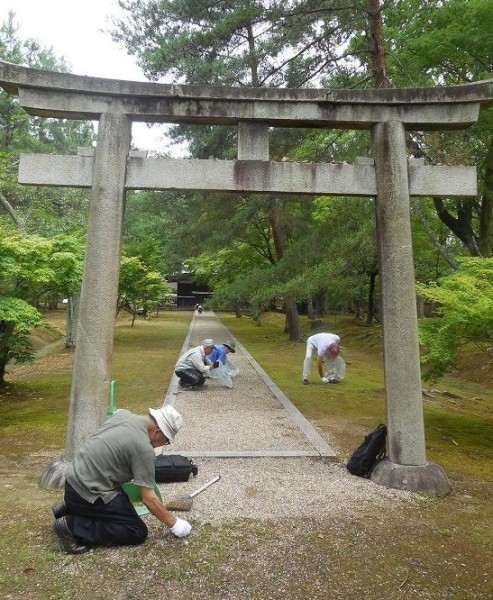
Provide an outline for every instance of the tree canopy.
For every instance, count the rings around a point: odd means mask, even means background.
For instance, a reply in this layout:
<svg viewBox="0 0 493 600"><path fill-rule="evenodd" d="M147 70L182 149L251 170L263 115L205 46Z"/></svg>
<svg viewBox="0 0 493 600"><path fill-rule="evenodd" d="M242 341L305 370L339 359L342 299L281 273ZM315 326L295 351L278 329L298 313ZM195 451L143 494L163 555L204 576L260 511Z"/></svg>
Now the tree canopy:
<svg viewBox="0 0 493 600"><path fill-rule="evenodd" d="M150 80L181 83L243 86L356 88L385 86L408 87L459 84L489 78L493 72L492 7L490 0L400 0L396 2L331 0L250 0L239 3L217 0L119 0L124 15L113 23L112 37L134 56ZM121 302L143 306L146 299L130 287L150 273L156 274L155 285L164 274L190 268L213 288L214 307L249 305L258 309L282 302L288 318L285 326L292 340L300 337L297 309L306 308L313 317L328 309L352 310L360 319L365 311L368 325L378 318L378 268L372 200L255 195L160 192L128 192L125 220L125 256L122 267ZM486 263L493 254L493 112L485 110L474 127L458 132L414 132L407 136L409 156L423 158L431 164L477 165L479 189L476 198L440 198L412 200L412 222L416 277L422 283L418 292L429 295L435 281L440 290L469 268L466 258L473 257ZM82 191L17 186L16 179L19 152L75 153L77 147L94 145L95 135L90 123L28 117L12 97L0 94L0 231L21 231L47 237L84 229L89 195ZM294 129L273 129L269 134L271 159L281 161L324 162L353 162L357 156L372 156L368 132ZM173 139L187 142L192 157L236 159L237 129L218 126L175 126L172 131ZM0 30L0 56L11 62L64 71L67 65L34 40L20 41L12 15ZM59 258L70 271L70 259L60 249ZM445 312L454 308L443 300L441 320L445 324ZM427 366L438 356L427 346ZM30 286L30 302L35 302L37 282ZM472 287L471 294L491 293L489 289ZM422 331L423 343L431 343L431 336Z"/></svg>

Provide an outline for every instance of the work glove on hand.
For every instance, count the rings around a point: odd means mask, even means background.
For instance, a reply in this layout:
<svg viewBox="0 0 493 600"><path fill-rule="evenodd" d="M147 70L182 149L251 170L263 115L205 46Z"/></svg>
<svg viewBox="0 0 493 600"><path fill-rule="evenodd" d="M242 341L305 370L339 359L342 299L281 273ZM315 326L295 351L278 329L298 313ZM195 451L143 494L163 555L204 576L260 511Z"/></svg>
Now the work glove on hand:
<svg viewBox="0 0 493 600"><path fill-rule="evenodd" d="M214 369L218 368L220 364L219 360L217 360L212 364L214 365L212 365Z"/></svg>
<svg viewBox="0 0 493 600"><path fill-rule="evenodd" d="M323 384L325 384L329 383L329 378L325 377L322 377L321 380Z"/></svg>
<svg viewBox="0 0 493 600"><path fill-rule="evenodd" d="M190 534L192 527L190 523L183 519L177 518L176 522L172 528L170 528L171 533L178 538L182 538L187 536Z"/></svg>

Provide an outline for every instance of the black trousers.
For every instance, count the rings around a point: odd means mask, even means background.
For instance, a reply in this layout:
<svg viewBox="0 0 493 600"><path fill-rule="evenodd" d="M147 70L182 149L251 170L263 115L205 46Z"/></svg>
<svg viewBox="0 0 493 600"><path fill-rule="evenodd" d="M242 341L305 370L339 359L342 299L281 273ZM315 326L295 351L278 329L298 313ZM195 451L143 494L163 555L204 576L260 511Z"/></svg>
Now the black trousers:
<svg viewBox="0 0 493 600"><path fill-rule="evenodd" d="M201 372L195 369L191 368L186 370L175 371L175 373L179 378L183 385L198 386L202 386L205 382L205 378Z"/></svg>
<svg viewBox="0 0 493 600"><path fill-rule="evenodd" d="M126 494L122 492L106 505L101 498L92 504L83 498L66 482L64 499L67 507L67 522L74 535L85 545L97 546L136 545L144 542L148 534L147 526L138 515Z"/></svg>

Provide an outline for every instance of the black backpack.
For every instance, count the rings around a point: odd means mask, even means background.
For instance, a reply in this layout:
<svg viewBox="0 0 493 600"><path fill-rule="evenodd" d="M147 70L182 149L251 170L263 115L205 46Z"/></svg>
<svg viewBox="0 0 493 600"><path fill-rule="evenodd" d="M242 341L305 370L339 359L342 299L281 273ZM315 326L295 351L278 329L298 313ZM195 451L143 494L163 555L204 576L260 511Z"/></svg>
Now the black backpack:
<svg viewBox="0 0 493 600"><path fill-rule="evenodd" d="M350 473L362 477L369 478L372 471L378 462L384 458L386 454L386 444L387 428L385 424L380 424L377 428L366 436L363 442L352 454L347 464L347 468Z"/></svg>

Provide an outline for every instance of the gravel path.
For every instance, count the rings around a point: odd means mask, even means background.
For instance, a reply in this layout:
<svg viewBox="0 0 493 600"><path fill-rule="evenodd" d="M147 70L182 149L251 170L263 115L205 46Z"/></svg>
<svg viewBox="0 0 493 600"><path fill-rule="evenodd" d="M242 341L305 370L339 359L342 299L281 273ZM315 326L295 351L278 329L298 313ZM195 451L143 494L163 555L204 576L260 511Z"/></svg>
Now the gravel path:
<svg viewBox="0 0 493 600"><path fill-rule="evenodd" d="M361 511L362 505L412 501L412 494L379 486L367 480L352 476L337 459L324 432L319 432L305 419L236 339L236 353L227 355L240 370L231 390L211 379L198 391L177 391L177 378L173 377L164 402L173 405L184 417L184 426L168 453L178 453L192 458L199 468L198 476L185 483L160 485L164 499L185 496L216 475L221 475L221 480L195 498L190 517L208 521L240 517L245 518L312 517L351 513L356 508ZM234 338L210 311L194 316L182 351L199 344L204 338L213 338L217 344Z"/></svg>

